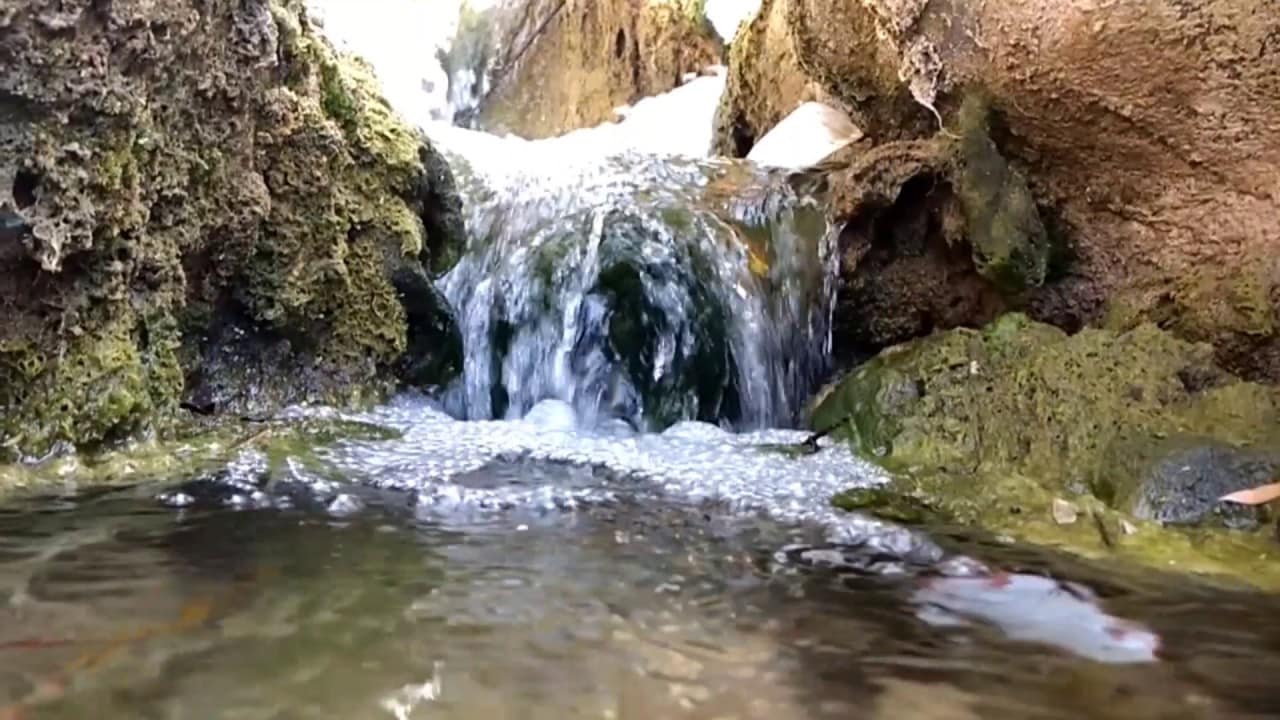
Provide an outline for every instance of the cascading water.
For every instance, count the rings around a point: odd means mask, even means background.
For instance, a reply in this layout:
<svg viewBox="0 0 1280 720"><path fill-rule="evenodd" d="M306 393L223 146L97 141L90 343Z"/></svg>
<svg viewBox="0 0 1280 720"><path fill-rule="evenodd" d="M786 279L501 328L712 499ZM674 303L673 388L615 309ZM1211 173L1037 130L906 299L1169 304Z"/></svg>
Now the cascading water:
<svg viewBox="0 0 1280 720"><path fill-rule="evenodd" d="M471 419L520 417L541 400L555 398L572 404L584 419L620 418L645 429L660 429L680 420L695 419L749 428L789 425L824 368L832 296L830 232L819 197L778 173L768 173L745 163L700 161L630 151L602 156L589 152L599 146L582 136L535 144L452 129L434 134L451 158L467 208L471 241L464 258L441 282L462 326L467 358L463 381L447 402L456 413Z"/></svg>
<svg viewBox="0 0 1280 720"><path fill-rule="evenodd" d="M434 125L428 134L451 157L467 207L471 238L463 259L439 284L458 313L468 353L464 377L440 399L409 392L362 412L302 406L164 446L160 477L150 477L147 457L56 458L44 470L52 491L0 509L0 717L341 717L345 718L624 717L783 719L936 714L959 717L1078 717L1095 711L1098 697L1124 717L1227 716L1201 680L1219 674L1218 692L1274 706L1268 686L1242 693L1238 669L1274 659L1273 601L1187 578L1175 585L1144 576L1116 579L1111 562L1086 576L1107 578L1108 598L1044 575L1056 569L1044 553L980 537L969 545L1017 573L959 554L960 536L940 546L920 531L833 507L834 493L885 484L886 475L838 442L784 429L827 368L835 238L809 176L702 158L724 77L716 75L627 109L627 121L534 143ZM345 23L365 29L424 8L416 0L331 3ZM383 68L412 97L415 67ZM70 493L81 476L126 485ZM1111 615L1112 605L1154 620L1151 626ZM406 48L388 47L374 64L395 64ZM783 161L796 161L797 145L781 143ZM416 106L420 123L436 113L430 104ZM1143 666L1100 672L1098 662ZM412 32L399 32L388 42L412 44ZM1208 661L1178 668L1179 656Z"/></svg>

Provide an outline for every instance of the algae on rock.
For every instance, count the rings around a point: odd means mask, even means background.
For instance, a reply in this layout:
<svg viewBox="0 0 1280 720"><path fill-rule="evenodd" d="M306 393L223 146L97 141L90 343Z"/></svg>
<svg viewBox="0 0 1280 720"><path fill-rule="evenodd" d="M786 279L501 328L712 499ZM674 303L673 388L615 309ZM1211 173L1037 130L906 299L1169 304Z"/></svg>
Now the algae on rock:
<svg viewBox="0 0 1280 720"><path fill-rule="evenodd" d="M1116 552L1147 562L1175 561L1183 567L1213 571L1240 570L1239 561L1280 556L1273 539L1251 534L1218 536L1205 529L1183 536L1148 523L1132 538L1122 536L1120 520L1141 522L1138 503L1153 466L1168 455L1157 452L1172 437L1201 437L1230 448L1280 450L1280 390L1238 380L1215 365L1211 346L1186 342L1147 323L1123 333L1089 329L1072 336L1018 314L1008 314L983 330L956 329L887 350L832 387L811 412L811 425L844 440L898 475L891 494L869 500L853 496L837 499L846 508L907 505L927 508L935 519L964 523L1027 540L1062 545L1092 553ZM1091 519L1067 526L1054 521L1050 505L1058 498L1072 498ZM1280 581L1280 569L1269 569L1269 582Z"/></svg>
<svg viewBox="0 0 1280 720"><path fill-rule="evenodd" d="M22 0L14 12L0 13L0 304L7 316L0 335L0 454L42 453L57 440L91 445L164 422L180 401L237 412L257 412L289 402L355 400L390 387L410 345L404 304L423 305L391 281L400 271L442 271L463 241L447 167L420 135L399 121L378 94L367 68L335 54L310 27L297 0L113 5L100 11L37 0ZM439 350L418 342L413 351L428 356Z"/></svg>

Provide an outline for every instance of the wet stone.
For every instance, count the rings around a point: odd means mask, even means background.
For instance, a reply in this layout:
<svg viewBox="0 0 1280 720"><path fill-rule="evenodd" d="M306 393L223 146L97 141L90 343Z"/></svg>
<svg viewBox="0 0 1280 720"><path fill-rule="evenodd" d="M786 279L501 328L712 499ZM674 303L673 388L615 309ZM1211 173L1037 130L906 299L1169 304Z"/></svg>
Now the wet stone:
<svg viewBox="0 0 1280 720"><path fill-rule="evenodd" d="M1133 511L1138 517L1173 525L1219 524L1234 529L1254 529L1266 518L1266 508L1219 501L1221 497L1234 492L1273 482L1280 471L1280 454L1237 449L1225 445L1208 443L1174 451L1153 464L1141 481Z"/></svg>

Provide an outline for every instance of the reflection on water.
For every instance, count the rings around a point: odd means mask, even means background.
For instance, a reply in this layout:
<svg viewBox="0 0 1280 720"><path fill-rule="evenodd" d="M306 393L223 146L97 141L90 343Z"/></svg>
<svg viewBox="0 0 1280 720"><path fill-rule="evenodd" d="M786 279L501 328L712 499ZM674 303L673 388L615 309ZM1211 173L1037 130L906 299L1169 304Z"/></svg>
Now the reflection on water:
<svg viewBox="0 0 1280 720"><path fill-rule="evenodd" d="M1084 628L1104 615L1081 613L1092 586L1104 611L1148 628L1162 640L1158 662L1108 665L999 629L1002 614L1025 612L979 596L920 576L869 576L820 559L823 538L815 531L673 502L615 500L558 513L503 512L446 525L422 516L398 495L365 495L365 510L345 517L304 509L232 510L219 503L196 502L180 512L159 507L152 487L30 500L0 512L0 712L0 718L850 718L1274 718L1280 702L1273 690L1280 634L1274 599L1152 578L1112 581L1096 569L1028 551L998 557L977 544L964 551L1017 572L995 585L1033 594L1055 583L1030 579L1054 571L1084 583L1057 607L1061 633ZM578 482L564 465L524 464L471 473L476 484ZM920 594L930 602L976 623L925 622Z"/></svg>

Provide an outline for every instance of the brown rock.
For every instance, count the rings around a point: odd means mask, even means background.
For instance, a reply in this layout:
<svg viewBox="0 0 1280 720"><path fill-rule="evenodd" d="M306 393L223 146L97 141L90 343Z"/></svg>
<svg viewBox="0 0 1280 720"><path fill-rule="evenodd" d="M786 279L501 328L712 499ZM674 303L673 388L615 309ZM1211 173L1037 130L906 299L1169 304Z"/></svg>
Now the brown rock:
<svg viewBox="0 0 1280 720"><path fill-rule="evenodd" d="M758 140L803 102L821 100L823 95L818 86L800 67L788 28L786 13L789 4L784 0L764 0L756 17L743 25L733 42L725 93L717 110L713 154L734 157L745 157Z"/></svg>
<svg viewBox="0 0 1280 720"><path fill-rule="evenodd" d="M497 132L510 132L531 139L548 137L612 120L615 108L678 87L686 73L696 73L721 61L722 45L712 26L701 13L700 4L691 0L651 4L634 0L525 0L516 4L509 19L502 23L498 45L503 49L493 76L493 88L481 102L479 126Z"/></svg>
<svg viewBox="0 0 1280 720"><path fill-rule="evenodd" d="M774 0L771 13L785 17L785 29L773 29L773 37L784 37L807 78L844 107L874 145L964 133L958 111L966 98L983 95L991 107L990 137L1014 173L1025 178L1055 251L1045 283L1006 298L1037 317L1070 329L1102 321L1123 328L1151 319L1187 338L1212 341L1222 364L1248 378L1280 380L1280 114L1280 15L1270 0L1149 0L1101 5L1083 0L991 0L985 3L925 2L918 0ZM792 89L764 87L751 101L751 116L765 123L794 102ZM766 55L733 52L731 76L757 76L775 62ZM920 313L918 307L903 307L901 317Z"/></svg>
<svg viewBox="0 0 1280 720"><path fill-rule="evenodd" d="M841 269L833 331L836 355L843 358L860 357L936 330L991 321L1009 306L997 288L977 272L963 229L964 218L950 184L945 142L909 141L870 147L867 142L842 153L854 158L850 164L830 176L833 206L840 217L848 219L840 237Z"/></svg>

